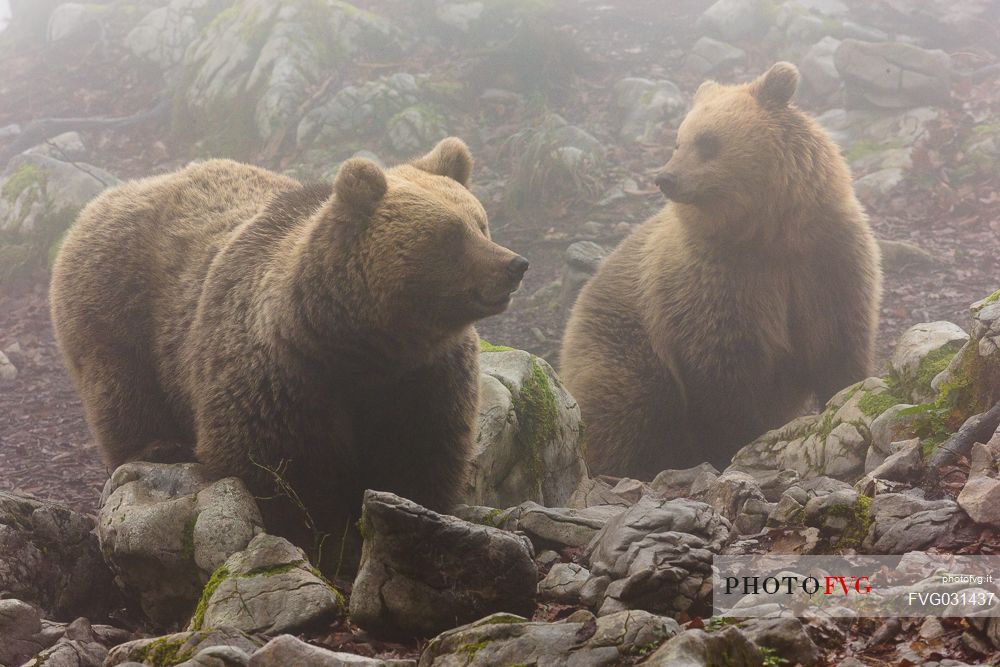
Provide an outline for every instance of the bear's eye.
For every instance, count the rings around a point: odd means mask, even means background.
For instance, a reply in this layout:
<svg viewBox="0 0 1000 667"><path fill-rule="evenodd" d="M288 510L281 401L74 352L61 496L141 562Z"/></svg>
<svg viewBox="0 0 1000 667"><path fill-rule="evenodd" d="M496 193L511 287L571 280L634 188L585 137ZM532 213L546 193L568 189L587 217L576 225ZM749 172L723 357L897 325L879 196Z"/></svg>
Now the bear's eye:
<svg viewBox="0 0 1000 667"><path fill-rule="evenodd" d="M716 135L709 133L702 133L695 140L695 146L700 158L705 161L713 159L718 156L721 149L721 143L719 139Z"/></svg>

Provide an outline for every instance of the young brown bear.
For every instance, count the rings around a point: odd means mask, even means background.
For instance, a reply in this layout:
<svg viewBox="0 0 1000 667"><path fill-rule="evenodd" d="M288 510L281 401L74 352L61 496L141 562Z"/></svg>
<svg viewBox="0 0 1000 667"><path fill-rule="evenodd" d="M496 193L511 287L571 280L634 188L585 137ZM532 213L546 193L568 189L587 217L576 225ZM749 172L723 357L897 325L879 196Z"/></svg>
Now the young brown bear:
<svg viewBox="0 0 1000 667"><path fill-rule="evenodd" d="M527 267L527 260L491 241L484 209L466 188L473 161L462 141L449 137L423 158L385 171L363 158L345 161L333 184L304 186L284 176L232 161L214 160L109 190L87 206L69 233L54 267L51 291L52 315L58 341L83 400L87 420L110 468L131 460L198 459L219 476L239 475L259 497L276 494L273 471L278 471L304 503L317 529L334 537L326 547L337 559L337 544L356 518L365 488L388 490L440 511L450 507L462 483L477 420L479 342L472 323L505 310ZM263 504L268 527L311 547L302 514L285 496Z"/></svg>
<svg viewBox="0 0 1000 667"><path fill-rule="evenodd" d="M687 467L706 460L724 466L740 446L795 416L812 393L822 400L870 372L880 296L880 257L866 218L853 193L849 169L834 143L817 123L789 103L799 79L795 66L780 62L752 83L728 86L706 81L697 91L691 111L679 127L676 151L657 178L657 184L672 202L623 241L580 294L569 319L561 355L563 380L580 404L587 429L588 460L592 472L648 478L663 469Z"/></svg>

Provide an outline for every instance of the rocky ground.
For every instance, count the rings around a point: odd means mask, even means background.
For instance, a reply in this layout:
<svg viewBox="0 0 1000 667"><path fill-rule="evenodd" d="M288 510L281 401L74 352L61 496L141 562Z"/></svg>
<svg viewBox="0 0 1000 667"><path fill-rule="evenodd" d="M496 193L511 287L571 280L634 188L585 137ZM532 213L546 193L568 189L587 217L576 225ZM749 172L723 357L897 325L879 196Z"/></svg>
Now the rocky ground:
<svg viewBox="0 0 1000 667"><path fill-rule="evenodd" d="M996 660L996 626L964 620L787 624L780 628L718 627L693 606L660 607L628 594L642 567L606 557L628 543L660 544L648 557L671 563L669 533L691 535L712 552L732 549L997 552L996 482L988 464L1000 441L961 422L998 399L994 360L996 308L987 303L970 322L969 304L995 292L1000 271L1000 87L998 9L986 0L914 3L891 0L682 1L478 2L371 0L355 7L341 2L184 1L76 3L26 2L0 43L0 372L0 487L21 495L0 497L0 572L0 587L11 600L0 600L0 664L20 664L42 650L89 657L65 664L99 664L108 649L136 636L190 625L194 634L112 649L108 664L199 657L197 664L294 663L313 649L282 637L257 650L270 637L290 630L328 648L434 664L563 664L573 655L582 664L680 664L682 654L712 665L712 655L742 656L732 664L859 664L929 664L946 656L973 664ZM541 359L519 352L483 375L493 392L480 423L487 443L505 443L478 464L459 535L483 523L521 531L529 540L486 531L518 575L479 607L437 597L431 606L473 626L411 625L422 610L379 608L373 596L340 595L385 586L374 566L330 587L292 547L263 539L249 498L233 543L199 546L197 524L210 536L218 507L192 471L183 472L190 513L165 525L154 507L103 506L96 525L150 526L176 540L175 548L138 554L153 569L135 571L136 553L117 553L114 530L85 538L91 517L18 498L30 495L96 513L108 471L100 464L52 339L45 300L47 263L75 210L102 188L122 179L167 171L197 157L226 156L249 160L308 179L329 178L341 160L363 150L390 164L423 151L447 133L464 137L477 159L474 190L488 209L495 238L533 261L521 297L506 314L481 323L483 337L556 361L558 342L572 296L609 248L663 203L650 177L668 159L673 134L699 81L750 79L780 57L797 63L804 77L797 103L819 117L842 146L883 247L885 280L878 359L887 365L903 332L916 323L947 319L973 335L940 324L909 333L879 377L843 393L819 411L746 447L729 470L664 473L651 483L613 480L581 481L570 399L560 401L560 436L547 449L543 480L516 465L518 438L505 416L515 409L514 390ZM261 573L279 578L259 593L261 607L232 608L230 587L255 584ZM110 580L100 553L107 556L126 598L96 596L90 586ZM863 507L860 522L830 521L830 507ZM390 524L402 501L372 497ZM933 453L954 440L963 455L946 461ZM292 619L271 617L284 604L308 611ZM288 589L309 592L295 602L274 602ZM433 581L393 583L426 594ZM476 620L492 612L521 614L530 624L505 617ZM405 511L432 526L452 519ZM461 579L481 593L484 584L466 571ZM138 493L120 480L105 493ZM950 377L934 378L955 358ZM315 653L316 664L343 664ZM442 550L467 553L458 542Z"/></svg>

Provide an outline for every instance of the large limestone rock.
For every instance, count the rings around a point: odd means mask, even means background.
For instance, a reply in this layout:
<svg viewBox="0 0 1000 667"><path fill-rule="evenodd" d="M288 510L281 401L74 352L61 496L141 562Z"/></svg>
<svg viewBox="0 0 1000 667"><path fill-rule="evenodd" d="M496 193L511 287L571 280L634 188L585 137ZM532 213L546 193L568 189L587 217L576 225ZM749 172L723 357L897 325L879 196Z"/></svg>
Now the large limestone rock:
<svg viewBox="0 0 1000 667"><path fill-rule="evenodd" d="M615 103L621 113L621 127L618 135L624 140L630 142L655 142L665 122L675 120L685 112L687 101L677 86L672 82L665 80L654 80L632 77L620 80L616 83L613 90Z"/></svg>
<svg viewBox="0 0 1000 667"><path fill-rule="evenodd" d="M924 49L904 42L867 42L845 38L837 48L834 59L838 71L845 82L848 94L854 98L876 107L897 108L915 107L927 104L940 105L948 100L950 92L951 59L945 51Z"/></svg>
<svg viewBox="0 0 1000 667"><path fill-rule="evenodd" d="M233 664L231 660L233 656L243 656L243 662L265 643L264 639L229 627L219 627L202 631L182 632L159 637L136 640L117 645L109 651L104 667L113 667L127 663L141 663L147 665L175 665L187 667L202 667ZM216 657L216 662L194 661L198 658L206 659L213 655L229 656L229 661Z"/></svg>
<svg viewBox="0 0 1000 667"><path fill-rule="evenodd" d="M871 525L863 544L865 552L876 554L899 554L925 550L969 531L971 527L971 521L954 500L947 499L928 501L896 493L877 495L871 502L870 509Z"/></svg>
<svg viewBox="0 0 1000 667"><path fill-rule="evenodd" d="M287 667L295 665L314 667L415 667L417 661L404 659L389 659L385 660L341 652L332 651L309 644L291 635L279 635L251 655L249 664L253 667Z"/></svg>
<svg viewBox="0 0 1000 667"><path fill-rule="evenodd" d="M180 64L188 47L194 42L208 25L229 3L224 0L171 0L166 5L152 10L126 35L125 44L136 57L153 62L165 70L170 70Z"/></svg>
<svg viewBox="0 0 1000 667"><path fill-rule="evenodd" d="M240 480L232 477L214 481L199 464L158 464L127 463L115 471L105 486L98 521L98 533L103 553L125 589L138 596L142 609L155 624L165 626L187 621L211 574L232 554L243 550L257 533L262 531L262 520L255 502Z"/></svg>
<svg viewBox="0 0 1000 667"><path fill-rule="evenodd" d="M507 508L528 500L554 507L564 506L587 473L581 449L581 420L579 407L547 362L526 352L484 345L481 363L479 430L467 489L462 500L465 504Z"/></svg>
<svg viewBox="0 0 1000 667"><path fill-rule="evenodd" d="M763 656L757 647L736 627L730 626L718 632L711 633L697 629L687 631L677 635L666 642L642 664L650 667L715 667L720 664L729 667L756 667L763 663Z"/></svg>
<svg viewBox="0 0 1000 667"><path fill-rule="evenodd" d="M367 491L364 498L361 529L364 540L361 565L351 594L350 617L358 625L373 632L387 634L428 635L493 612L532 614L536 592L537 570L528 538L499 529L470 523L454 517L440 515L390 493Z"/></svg>
<svg viewBox="0 0 1000 667"><path fill-rule="evenodd" d="M103 618L121 602L112 580L112 574L104 563L94 530L93 519L61 505L0 491L0 589L5 597L14 597L37 605L52 618L70 620L78 616L85 616L95 619Z"/></svg>
<svg viewBox="0 0 1000 667"><path fill-rule="evenodd" d="M494 614L468 625L444 632L429 643L420 658L419 667L448 667L452 666L485 667L496 665L584 665L596 667L618 665L681 631L676 621L641 611L626 611L598 618L581 610L560 623L529 622L523 618L506 614Z"/></svg>
<svg viewBox="0 0 1000 667"><path fill-rule="evenodd" d="M711 591L711 562L713 554L718 553L729 540L731 529L730 522L718 514L708 505L700 502L680 500L659 500L646 496L626 511L611 519L588 546L585 555L595 579L603 578L606 586L599 602L599 613L603 615L627 609L643 609L656 613L704 613L710 605Z"/></svg>
<svg viewBox="0 0 1000 667"><path fill-rule="evenodd" d="M969 339L969 335L955 324L945 321L915 324L902 334L889 361L890 372L902 386L909 389L910 398L916 402L930 401L936 394L931 385L936 375L945 369L955 354Z"/></svg>
<svg viewBox="0 0 1000 667"><path fill-rule="evenodd" d="M0 176L0 280L20 270L43 267L57 247L56 242L73 221L81 208L104 189L117 184L119 180L102 169L87 164L65 162L39 152L27 152L12 158Z"/></svg>
<svg viewBox="0 0 1000 667"><path fill-rule="evenodd" d="M261 533L252 539L245 550L232 555L215 572L205 588L190 625L190 630L226 626L252 633L276 634L306 628L334 618L346 611L344 597L312 567L301 550L282 538Z"/></svg>

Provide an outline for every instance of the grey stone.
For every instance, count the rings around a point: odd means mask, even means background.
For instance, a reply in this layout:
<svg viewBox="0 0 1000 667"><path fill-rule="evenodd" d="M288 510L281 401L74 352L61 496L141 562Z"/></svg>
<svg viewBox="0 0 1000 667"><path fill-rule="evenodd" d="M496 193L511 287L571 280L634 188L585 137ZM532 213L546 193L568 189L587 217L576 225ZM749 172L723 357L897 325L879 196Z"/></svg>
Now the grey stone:
<svg viewBox="0 0 1000 667"><path fill-rule="evenodd" d="M572 604L579 603L583 587L591 577L589 570L574 563L555 563L542 581L538 583L538 594L541 599Z"/></svg>
<svg viewBox="0 0 1000 667"><path fill-rule="evenodd" d="M880 107L902 108L947 102L950 94L950 82L951 60L946 52L938 50L928 50L901 42L865 42L854 39L844 39L835 53L835 64L847 87L848 94L869 104Z"/></svg>
<svg viewBox="0 0 1000 667"><path fill-rule="evenodd" d="M879 466L893 452L892 447L893 443L907 440L913 435L912 430L920 418L919 414L908 409L915 407L909 404L898 404L891 407L874 419L871 425L871 445L866 457L865 470L869 473Z"/></svg>
<svg viewBox="0 0 1000 667"><path fill-rule="evenodd" d="M617 505L623 508L627 508L634 503L614 492L610 484L602 480L585 477L567 502L568 507L575 508L584 508L605 505Z"/></svg>
<svg viewBox="0 0 1000 667"><path fill-rule="evenodd" d="M765 0L718 0L703 12L697 23L698 27L712 32L728 40L735 40L763 33L767 28L770 21L769 13L770 9L769 3Z"/></svg>
<svg viewBox="0 0 1000 667"><path fill-rule="evenodd" d="M101 639L94 631L87 619L79 618L66 626L64 634L55 644L37 654L33 660L27 662L23 667L92 667L102 667L108 652Z"/></svg>
<svg viewBox="0 0 1000 667"><path fill-rule="evenodd" d="M16 367L3 352L0 352L0 383L6 383L11 382L17 378L18 370Z"/></svg>
<svg viewBox="0 0 1000 667"><path fill-rule="evenodd" d="M242 550L262 528L262 520L254 499L238 478L227 478L215 481L199 464L161 464L138 462L123 465L114 472L105 486L98 521L98 535L103 553L123 586L138 596L142 609L154 623L163 626L186 621L211 573L232 554Z"/></svg>
<svg viewBox="0 0 1000 667"><path fill-rule="evenodd" d="M616 82L613 91L615 103L621 114L621 125L619 135L624 141L650 143L657 139L664 123L677 120L682 116L687 104L685 97L674 83L666 80L654 80L632 77Z"/></svg>
<svg viewBox="0 0 1000 667"><path fill-rule="evenodd" d="M155 8L143 17L139 22L125 37L125 44L134 56L155 63L165 70L169 70L181 63L188 47L196 40L209 23L228 3L224 0L172 0L165 6Z"/></svg>
<svg viewBox="0 0 1000 667"><path fill-rule="evenodd" d="M104 664L105 667L114 667L131 662L146 663L149 658L162 652L173 656L194 656L211 647L231 647L249 655L265 644L264 639L233 628L218 627L201 631L180 632L159 637L141 639L119 644L110 650Z"/></svg>
<svg viewBox="0 0 1000 667"><path fill-rule="evenodd" d="M762 664L763 657L758 648L735 626L729 626L718 632L709 633L699 629L688 630L673 637L666 642L642 664L647 667L715 667L723 664L729 667L757 667Z"/></svg>
<svg viewBox="0 0 1000 667"><path fill-rule="evenodd" d="M440 515L392 494L368 490L365 494L361 524L364 541L361 566L350 598L350 615L353 622L368 630L385 633L430 634L496 611L529 614L533 611L537 580L537 572L529 539L503 530L469 523L456 518Z"/></svg>
<svg viewBox="0 0 1000 667"><path fill-rule="evenodd" d="M510 615L495 614L465 626L446 631L432 640L421 654L419 667L438 667L459 666L482 667L513 664L610 666L622 664L623 660L680 632L675 620L639 611L627 611L595 619L591 613L580 611L563 621L555 623L529 622L525 619Z"/></svg>
<svg viewBox="0 0 1000 667"><path fill-rule="evenodd" d="M586 467L580 445L581 423L580 411L575 399L570 395L547 362L524 351L483 352L480 361L481 370L479 428L466 489L461 501L467 504L497 507L510 507L529 500L548 506L564 506L586 475Z"/></svg>
<svg viewBox="0 0 1000 667"><path fill-rule="evenodd" d="M902 334L889 361L889 368L904 387L912 387L910 398L916 403L932 400L936 394L929 383L936 373L926 378L927 372L922 372L925 362L937 360L943 355L953 356L969 339L969 334L955 324L945 321L915 324Z"/></svg>
<svg viewBox="0 0 1000 667"><path fill-rule="evenodd" d="M959 506L977 523L989 525L1000 525L1000 480L991 477L970 475L957 500Z"/></svg>
<svg viewBox="0 0 1000 667"><path fill-rule="evenodd" d="M341 652L336 652L308 644L291 635L281 635L271 640L251 656L248 667L286 667L296 665L315 667L411 667L416 664L416 660L396 659L384 660Z"/></svg>
<svg viewBox="0 0 1000 667"><path fill-rule="evenodd" d="M811 46L799 63L799 67L804 87L808 94L819 100L826 100L841 87L841 79L834 63L834 55L841 41L827 35Z"/></svg>
<svg viewBox="0 0 1000 667"><path fill-rule="evenodd" d="M740 623L739 628L755 645L772 649L776 655L787 660L789 664L797 664L807 667L817 664L821 657L820 649L809 636L804 622L797 618L755 618Z"/></svg>
<svg viewBox="0 0 1000 667"><path fill-rule="evenodd" d="M584 284L591 278L608 252L605 248L591 241L578 241L568 247L565 254L561 290L561 302L564 309L571 308Z"/></svg>
<svg viewBox="0 0 1000 667"><path fill-rule="evenodd" d="M865 201L869 201L883 197L888 194L898 185L902 182L905 176L903 168L891 167L878 170L856 179L854 183L854 187L858 197Z"/></svg>
<svg viewBox="0 0 1000 667"><path fill-rule="evenodd" d="M301 550L282 538L261 533L253 538L244 551L235 553L225 561L224 568L215 573L211 590L206 587L199 605L199 614L188 629L197 630L207 627L227 626L253 633L278 634L316 625L344 613L345 600L309 563Z"/></svg>
<svg viewBox="0 0 1000 667"><path fill-rule="evenodd" d="M700 498L733 523L733 528L740 534L754 534L762 529L772 508L767 501L755 479L746 473L738 471L727 471L718 477L709 489Z"/></svg>
<svg viewBox="0 0 1000 667"><path fill-rule="evenodd" d="M47 41L55 42L93 30L97 25L102 15L108 10L107 6L91 3L81 3L69 2L60 4L54 8L49 17L47 32Z"/></svg>
<svg viewBox="0 0 1000 667"><path fill-rule="evenodd" d="M605 505L581 509L565 508L546 508L529 501L518 507L515 513L517 529L526 533L539 548L548 545L579 547L586 546L610 519L622 513L626 509L616 505Z"/></svg>
<svg viewBox="0 0 1000 667"><path fill-rule="evenodd" d="M818 528L821 536L832 544L846 546L857 546L865 536L868 526L868 517L863 514L864 509L859 502L861 495L851 488L812 498L804 506L804 524Z"/></svg>
<svg viewBox="0 0 1000 667"><path fill-rule="evenodd" d="M665 470L658 473L650 483L650 487L664 499L672 499L692 496L692 486L696 480L706 474L711 475L713 479L721 473L709 463L703 463L691 468L675 470Z"/></svg>
<svg viewBox="0 0 1000 667"><path fill-rule="evenodd" d="M97 538L93 533L94 523L93 519L61 505L0 491L0 590L3 594L39 606L49 618L70 619L80 616L102 618L121 603L110 572L104 562Z"/></svg>
<svg viewBox="0 0 1000 667"><path fill-rule="evenodd" d="M794 498L790 495L782 495L767 518L766 525L770 527L785 527L795 525L802 525L804 517L804 504Z"/></svg>
<svg viewBox="0 0 1000 667"><path fill-rule="evenodd" d="M896 450L892 453L879 465L866 476L873 478L894 481L915 483L919 481L924 469L921 443L919 439L913 439L896 443Z"/></svg>
<svg viewBox="0 0 1000 667"><path fill-rule="evenodd" d="M948 539L968 532L972 523L955 501L949 500L928 501L897 493L879 495L872 499L870 507L871 527L863 543L864 550L868 553L883 554L898 554L925 550Z"/></svg>
<svg viewBox="0 0 1000 667"><path fill-rule="evenodd" d="M388 145L397 155L405 157L431 149L435 143L449 135L444 116L429 106L425 104L411 106L403 110L389 119L386 128Z"/></svg>
<svg viewBox="0 0 1000 667"><path fill-rule="evenodd" d="M696 75L705 76L723 69L743 62L746 57L746 52L739 48L727 43L709 37L703 36L692 46L684 63L684 68Z"/></svg>
<svg viewBox="0 0 1000 667"><path fill-rule="evenodd" d="M43 632L42 623L37 610L31 605L18 599L0 599L0 665L20 665L31 657L50 646L57 640L58 636L48 636Z"/></svg>
<svg viewBox="0 0 1000 667"><path fill-rule="evenodd" d="M672 613L683 611L698 613L703 610L710 596L711 554L718 553L730 538L730 523L708 505L700 502L680 500L657 500L646 496L626 511L611 519L588 546L584 554L594 576L608 576L612 581L606 588L600 608L601 615L628 609L644 609L648 611Z"/></svg>

